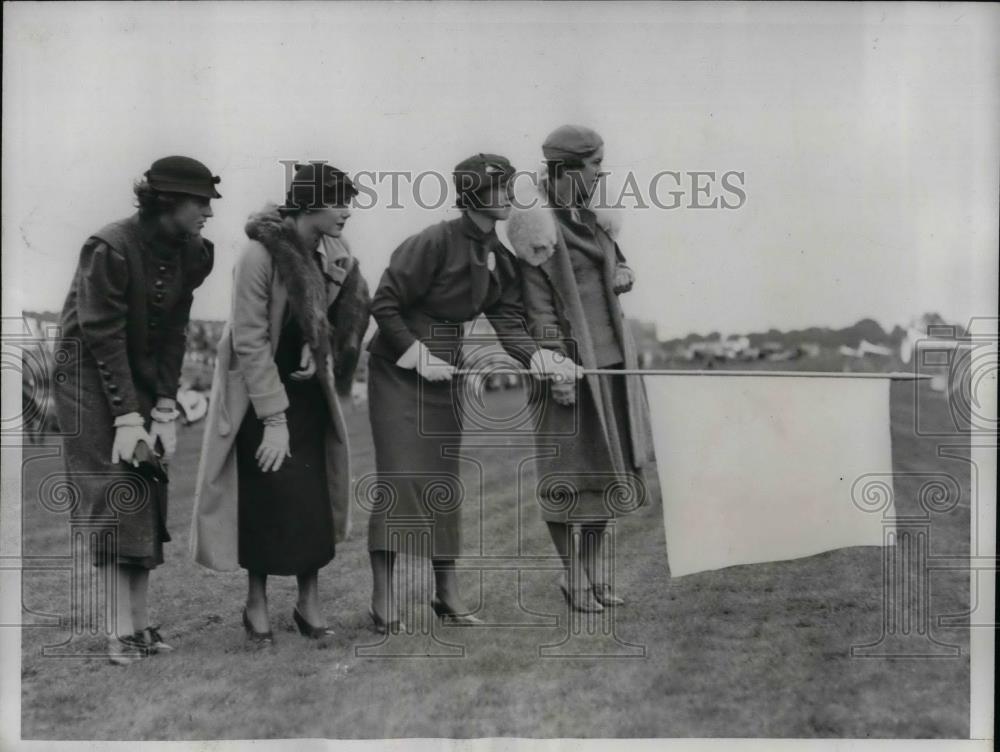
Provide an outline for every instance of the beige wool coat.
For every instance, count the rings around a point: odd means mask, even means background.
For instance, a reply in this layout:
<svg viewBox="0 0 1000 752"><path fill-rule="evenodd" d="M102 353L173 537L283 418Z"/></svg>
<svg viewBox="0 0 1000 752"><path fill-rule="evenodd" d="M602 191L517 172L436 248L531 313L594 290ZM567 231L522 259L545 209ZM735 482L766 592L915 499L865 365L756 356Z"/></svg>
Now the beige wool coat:
<svg viewBox="0 0 1000 752"><path fill-rule="evenodd" d="M238 570L238 486L235 437L251 403L259 417L275 414L287 408L288 401L273 358L289 304L289 291L277 272L272 253L260 242L249 239L241 250L234 271L234 288L231 314L220 340L197 480L190 543L191 556L201 565L220 571ZM336 543L350 536L351 478L348 438L330 361L316 366L331 417L325 439L327 477L332 508ZM328 306L334 303L342 288L332 280L343 276L345 254L348 269L357 263L340 241L324 238Z"/></svg>

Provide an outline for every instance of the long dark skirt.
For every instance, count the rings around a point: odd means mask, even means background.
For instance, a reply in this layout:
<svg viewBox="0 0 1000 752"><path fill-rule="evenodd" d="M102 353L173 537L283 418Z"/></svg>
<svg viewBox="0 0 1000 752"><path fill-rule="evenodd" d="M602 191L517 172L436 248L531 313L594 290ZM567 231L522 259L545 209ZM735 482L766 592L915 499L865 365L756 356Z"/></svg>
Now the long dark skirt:
<svg viewBox="0 0 1000 752"><path fill-rule="evenodd" d="M85 354L79 359L71 357L59 366L53 379L56 408L64 448L66 473L66 497L72 504L70 513L73 524L86 526L90 534L92 563L96 565L119 564L152 570L164 562L163 543L171 540L167 527L167 485L148 478L124 463L111 464L110 460L115 433L114 421L97 366L91 357ZM148 416L156 396L136 386L142 414ZM54 484L50 493L63 497ZM67 348L66 353L76 352L76 348Z"/></svg>
<svg viewBox="0 0 1000 752"><path fill-rule="evenodd" d="M256 574L289 575L307 574L328 564L335 556L333 518L326 473L324 440L329 413L318 380L312 379L304 382L287 381L285 387L289 402L286 417L290 438L290 454L277 472L261 472L255 456L263 436L264 427L251 406L241 425L236 440L238 483L238 558L240 566Z"/></svg>
<svg viewBox="0 0 1000 752"><path fill-rule="evenodd" d="M574 428L561 436L541 437L536 439L539 446L558 445L558 456L537 460L538 499L543 519L551 522L574 523L600 522L631 512L643 504L647 498L643 473L634 468L634 456L630 440L626 380L624 376L603 375L598 377L602 393L601 397L608 422L608 432L611 443L619 446L625 471L617 471L597 439L603 432L591 391L582 381L577 383L577 405L561 406L554 403L548 393L543 396L546 401L544 409L563 412L576 411L575 418L564 416L560 423Z"/></svg>
<svg viewBox="0 0 1000 752"><path fill-rule="evenodd" d="M423 379L413 370L401 368L374 354L370 359L368 379L369 413L374 443L379 489L370 495L380 501L369 518L369 551L399 550L446 559L455 558L461 550L460 509L463 493L459 473L458 448L461 442L461 421L456 392L450 382L431 383Z"/></svg>

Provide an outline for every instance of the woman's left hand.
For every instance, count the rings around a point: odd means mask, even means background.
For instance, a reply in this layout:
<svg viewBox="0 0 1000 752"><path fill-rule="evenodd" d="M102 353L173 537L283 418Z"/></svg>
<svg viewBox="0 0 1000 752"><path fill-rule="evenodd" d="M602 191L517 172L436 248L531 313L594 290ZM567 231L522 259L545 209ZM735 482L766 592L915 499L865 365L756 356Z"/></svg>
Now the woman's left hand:
<svg viewBox="0 0 1000 752"><path fill-rule="evenodd" d="M316 372L316 364L311 349L308 344L304 344L302 350L300 361L300 368L289 376L292 380L303 381L312 378Z"/></svg>
<svg viewBox="0 0 1000 752"><path fill-rule="evenodd" d="M285 459L291 457L290 448L290 436L286 422L285 423L265 424L261 443L255 453L255 457L262 472L279 471Z"/></svg>
<svg viewBox="0 0 1000 752"><path fill-rule="evenodd" d="M155 451L155 442L158 437L163 447L165 459L172 457L176 450L177 441L176 424L176 420L164 422L153 420L149 430L149 435L153 443L151 446Z"/></svg>
<svg viewBox="0 0 1000 752"><path fill-rule="evenodd" d="M613 289L616 295L628 292L632 289L635 279L634 274L630 268L623 264L619 264L616 269Z"/></svg>

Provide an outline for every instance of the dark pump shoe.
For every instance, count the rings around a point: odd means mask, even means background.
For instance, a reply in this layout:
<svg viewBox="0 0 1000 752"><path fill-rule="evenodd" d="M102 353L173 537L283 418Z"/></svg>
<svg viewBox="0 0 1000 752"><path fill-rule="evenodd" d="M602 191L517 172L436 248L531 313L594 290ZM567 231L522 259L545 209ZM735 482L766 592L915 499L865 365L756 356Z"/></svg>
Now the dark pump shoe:
<svg viewBox="0 0 1000 752"><path fill-rule="evenodd" d="M259 632L254 629L249 619L245 606L242 613L242 621L247 637L250 642L261 646L274 644L273 631Z"/></svg>
<svg viewBox="0 0 1000 752"><path fill-rule="evenodd" d="M300 634L312 639L319 639L325 636L332 636L336 634L333 629L326 627L317 627L312 625L302 616L297 607L293 608L293 619Z"/></svg>
<svg viewBox="0 0 1000 752"><path fill-rule="evenodd" d="M149 626L142 630L139 630L134 633L133 638L147 653L152 654L163 652L170 652L175 649L163 640L159 632L159 625L155 626Z"/></svg>
<svg viewBox="0 0 1000 752"><path fill-rule="evenodd" d="M431 606L435 613L441 620L443 625L454 626L482 626L484 622L471 614L466 613L462 614L456 612L437 598L436 597L431 600Z"/></svg>
<svg viewBox="0 0 1000 752"><path fill-rule="evenodd" d="M574 595L568 590L566 586L561 584L560 588L567 602L571 608L577 611L585 613L597 613L605 611L602 605L594 595L593 590L589 588L585 590L579 591L579 596Z"/></svg>
<svg viewBox="0 0 1000 752"><path fill-rule="evenodd" d="M368 612L376 632L383 635L390 633L395 634L406 630L406 624L397 619L390 622L387 622L375 612L373 608L369 606Z"/></svg>
<svg viewBox="0 0 1000 752"><path fill-rule="evenodd" d="M603 606L606 607L615 607L625 605L625 600L615 595L611 585L606 583L592 585L595 599Z"/></svg>

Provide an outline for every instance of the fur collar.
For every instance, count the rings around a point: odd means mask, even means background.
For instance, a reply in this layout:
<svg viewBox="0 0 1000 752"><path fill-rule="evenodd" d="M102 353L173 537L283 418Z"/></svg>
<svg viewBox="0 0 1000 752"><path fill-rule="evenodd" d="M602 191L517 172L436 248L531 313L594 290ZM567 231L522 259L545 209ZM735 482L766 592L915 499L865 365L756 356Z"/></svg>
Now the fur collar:
<svg viewBox="0 0 1000 752"><path fill-rule="evenodd" d="M290 311L302 330L304 337L317 357L317 363L323 363L323 356L329 352L329 328L327 319L326 288L323 272L311 257L312 252L304 247L293 227L282 217L275 204L268 204L261 210L251 215L245 226L246 235L251 239L261 243L270 254L278 275L288 290Z"/></svg>
<svg viewBox="0 0 1000 752"><path fill-rule="evenodd" d="M545 180L543 176L538 183L538 189L532 188L525 192L517 194L507 225L507 236L516 255L531 266L539 266L552 256L558 243L558 223L546 197ZM592 209L597 224L612 240L616 241L620 230L620 218L614 210L603 208Z"/></svg>

